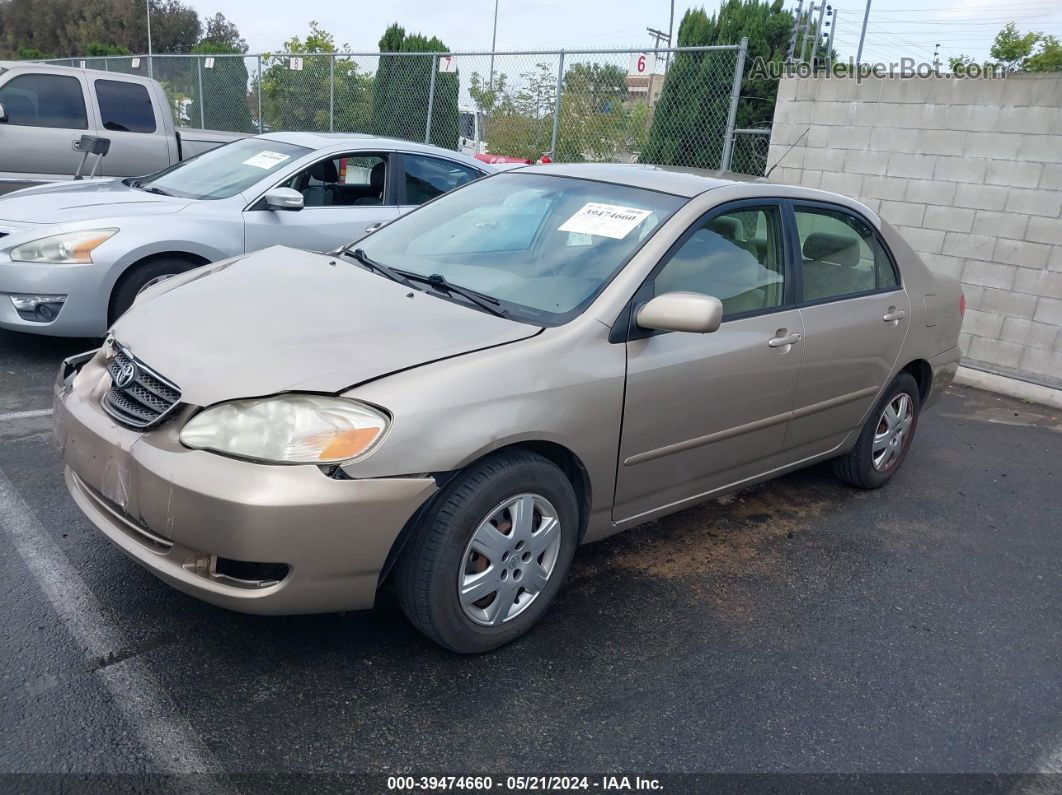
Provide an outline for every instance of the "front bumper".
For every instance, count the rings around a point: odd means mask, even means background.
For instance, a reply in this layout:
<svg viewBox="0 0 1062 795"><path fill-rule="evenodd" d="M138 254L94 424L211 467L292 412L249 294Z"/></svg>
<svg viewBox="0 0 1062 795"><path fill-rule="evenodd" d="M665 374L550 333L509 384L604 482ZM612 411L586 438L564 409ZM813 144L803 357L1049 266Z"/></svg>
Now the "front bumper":
<svg viewBox="0 0 1062 795"><path fill-rule="evenodd" d="M381 572L395 539L410 518L438 489L430 476L336 481L314 466L275 466L250 463L181 447L176 435L191 409L144 435L116 424L100 407L101 394L110 386L102 354L83 362L65 363L55 387L55 428L66 465L66 482L74 500L94 525L124 552L173 587L213 604L244 612L268 614L314 613L371 608ZM287 573L276 582L235 579L220 572L219 560L284 565Z"/></svg>
<svg viewBox="0 0 1062 795"><path fill-rule="evenodd" d="M0 328L9 330L56 336L85 337L101 337L106 331L112 265L108 261L79 265L61 265L13 262L0 253ZM11 294L36 295L66 295L66 301L56 317L48 323L21 319L10 299Z"/></svg>

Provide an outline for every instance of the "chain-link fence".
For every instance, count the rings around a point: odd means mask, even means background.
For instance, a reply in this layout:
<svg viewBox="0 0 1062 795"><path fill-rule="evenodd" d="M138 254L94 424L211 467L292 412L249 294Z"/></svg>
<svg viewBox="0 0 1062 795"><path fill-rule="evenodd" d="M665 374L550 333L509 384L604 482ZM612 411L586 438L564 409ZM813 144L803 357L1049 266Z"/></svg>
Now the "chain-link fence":
<svg viewBox="0 0 1062 795"><path fill-rule="evenodd" d="M52 63L155 77L165 87L177 124L241 132L261 132L282 130L359 132L425 142L468 153L536 160L547 154L555 161L642 162L726 170L731 167L755 172L763 167L749 136L735 135L734 129L746 48L744 39L740 45L649 50L587 50L463 53L265 53L257 55L189 55L119 56L48 61Z"/></svg>

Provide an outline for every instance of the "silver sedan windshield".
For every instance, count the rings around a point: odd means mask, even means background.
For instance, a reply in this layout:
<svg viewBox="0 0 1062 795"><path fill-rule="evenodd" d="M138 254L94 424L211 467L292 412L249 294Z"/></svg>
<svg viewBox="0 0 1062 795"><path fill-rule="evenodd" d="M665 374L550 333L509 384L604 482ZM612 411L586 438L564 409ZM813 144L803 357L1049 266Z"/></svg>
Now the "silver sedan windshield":
<svg viewBox="0 0 1062 795"><path fill-rule="evenodd" d="M207 152L191 160L185 161L148 177L130 181L135 186L158 191L167 195L200 200L224 199L236 195L283 166L309 153L310 149L278 141L250 138L237 141Z"/></svg>
<svg viewBox="0 0 1062 795"><path fill-rule="evenodd" d="M497 299L516 309L522 308L548 324L560 323L583 310L635 252L686 200L669 194L614 184L551 175L510 173L478 181L441 198L383 228L358 244L370 258L391 268L422 276L438 274L450 282Z"/></svg>

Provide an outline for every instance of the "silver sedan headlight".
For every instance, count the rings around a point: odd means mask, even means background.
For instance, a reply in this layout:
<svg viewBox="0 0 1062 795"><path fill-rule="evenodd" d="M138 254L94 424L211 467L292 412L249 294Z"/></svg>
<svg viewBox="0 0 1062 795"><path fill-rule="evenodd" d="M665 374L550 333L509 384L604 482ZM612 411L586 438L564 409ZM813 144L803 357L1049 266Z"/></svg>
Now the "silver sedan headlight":
<svg viewBox="0 0 1062 795"><path fill-rule="evenodd" d="M118 232L117 228L102 229L61 233L21 244L10 249L9 254L13 261L37 263L60 264L89 264L93 262L92 255L93 250Z"/></svg>
<svg viewBox="0 0 1062 795"><path fill-rule="evenodd" d="M381 440L390 423L389 417L376 408L353 400L306 394L288 394L270 398L229 401L204 410L189 421L180 431L180 441L187 447L212 451L258 462L289 464L321 464L347 462L367 455Z"/></svg>

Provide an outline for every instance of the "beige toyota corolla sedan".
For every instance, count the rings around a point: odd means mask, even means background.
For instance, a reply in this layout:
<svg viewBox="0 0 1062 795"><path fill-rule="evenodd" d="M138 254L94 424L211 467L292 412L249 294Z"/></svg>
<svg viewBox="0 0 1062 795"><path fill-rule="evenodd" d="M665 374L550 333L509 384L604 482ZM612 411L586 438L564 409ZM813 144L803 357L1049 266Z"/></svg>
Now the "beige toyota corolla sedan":
<svg viewBox="0 0 1062 795"><path fill-rule="evenodd" d="M639 166L551 165L504 172L469 184L327 256L277 247L200 268L150 288L114 326L102 349L66 361L56 386L56 424L72 497L98 529L136 561L179 590L223 607L266 615L369 609L383 583L392 582L408 618L431 639L454 651L479 653L526 633L558 593L577 546L809 464L832 458L838 476L859 488L879 488L898 471L908 452L920 416L955 375L963 300L957 281L931 273L898 234L865 205L826 192Z"/></svg>

